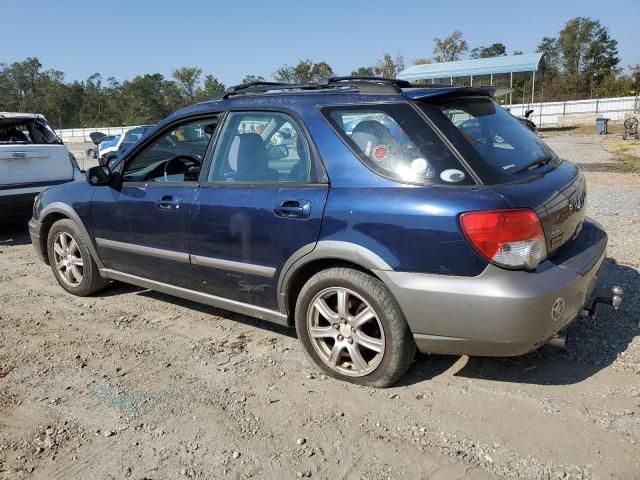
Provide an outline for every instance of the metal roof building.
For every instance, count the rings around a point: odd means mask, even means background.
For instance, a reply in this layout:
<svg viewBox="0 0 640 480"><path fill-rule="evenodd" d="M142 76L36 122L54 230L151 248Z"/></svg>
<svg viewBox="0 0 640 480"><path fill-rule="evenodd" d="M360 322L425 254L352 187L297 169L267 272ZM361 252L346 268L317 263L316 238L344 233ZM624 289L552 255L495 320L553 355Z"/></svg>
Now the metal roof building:
<svg viewBox="0 0 640 480"><path fill-rule="evenodd" d="M535 72L544 70L544 59L542 53L515 55L437 63L414 65L407 68L398 74L397 78L410 81L429 80L434 83L454 83L453 78L470 77L470 85L473 86L474 77L489 76L489 83L493 85L494 75L509 74L509 86L513 88L513 73L531 73L533 77L532 92L532 103L535 86Z"/></svg>

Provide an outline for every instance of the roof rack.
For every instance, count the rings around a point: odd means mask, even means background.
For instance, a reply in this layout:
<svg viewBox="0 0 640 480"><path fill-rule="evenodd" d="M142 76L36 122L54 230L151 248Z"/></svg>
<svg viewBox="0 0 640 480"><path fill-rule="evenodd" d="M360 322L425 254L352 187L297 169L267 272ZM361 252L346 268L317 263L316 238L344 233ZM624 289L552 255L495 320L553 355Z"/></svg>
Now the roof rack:
<svg viewBox="0 0 640 480"><path fill-rule="evenodd" d="M222 96L223 100L231 96L249 93L261 93L276 90L311 90L323 88L314 83L302 84L297 84L277 82L258 81L232 86L226 89Z"/></svg>
<svg viewBox="0 0 640 480"><path fill-rule="evenodd" d="M318 85L327 86L340 83L355 83L366 82L379 85L391 85L397 87L398 91L402 88L407 88L411 87L411 83L405 80L380 77L354 76L341 76L337 77L329 77L318 81Z"/></svg>
<svg viewBox="0 0 640 480"><path fill-rule="evenodd" d="M344 76L342 77L329 77L314 83L305 83L297 84L277 82L260 81L256 81L238 85L227 88L221 98L226 99L232 96L253 93L264 93L270 91L293 90L315 90L350 87L355 88L361 93L379 94L400 93L402 88L412 87L408 81L378 77Z"/></svg>

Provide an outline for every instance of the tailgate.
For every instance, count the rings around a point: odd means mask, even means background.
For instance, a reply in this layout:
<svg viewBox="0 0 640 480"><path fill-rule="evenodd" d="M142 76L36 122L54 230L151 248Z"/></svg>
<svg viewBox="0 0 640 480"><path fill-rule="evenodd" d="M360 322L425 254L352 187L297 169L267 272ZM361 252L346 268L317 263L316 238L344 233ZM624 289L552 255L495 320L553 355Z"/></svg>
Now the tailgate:
<svg viewBox="0 0 640 480"><path fill-rule="evenodd" d="M0 185L10 185L28 183L53 182L73 179L73 168L69 158L69 153L65 145L29 144L8 144L0 145Z"/></svg>
<svg viewBox="0 0 640 480"><path fill-rule="evenodd" d="M541 175L533 177L527 181L506 185L499 185L492 188L511 202L514 208L531 208L535 210L541 222L545 235L549 258L562 246L575 239L580 232L585 218L586 210L586 183L583 175L577 166L567 161L563 161L559 166Z"/></svg>

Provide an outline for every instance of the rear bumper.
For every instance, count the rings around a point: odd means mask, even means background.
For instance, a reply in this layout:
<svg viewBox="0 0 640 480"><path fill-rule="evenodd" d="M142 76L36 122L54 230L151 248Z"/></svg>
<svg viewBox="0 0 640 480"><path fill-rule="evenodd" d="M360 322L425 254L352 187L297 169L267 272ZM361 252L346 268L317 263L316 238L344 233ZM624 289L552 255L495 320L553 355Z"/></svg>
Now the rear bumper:
<svg viewBox="0 0 640 480"><path fill-rule="evenodd" d="M5 191L3 195L0 195L0 221L23 220L31 216L34 200L38 192L21 193L12 194Z"/></svg>
<svg viewBox="0 0 640 480"><path fill-rule="evenodd" d="M41 231L42 223L39 221L32 218L28 223L29 232L32 244L37 255L40 260L48 264L48 261L43 251L44 246L41 241Z"/></svg>
<svg viewBox="0 0 640 480"><path fill-rule="evenodd" d="M12 185L0 185L0 221L20 220L25 219L30 217L32 213L33 203L36 196L41 192L51 187L71 182L75 180L76 174L74 170L74 178L64 180L49 182L35 182Z"/></svg>
<svg viewBox="0 0 640 480"><path fill-rule="evenodd" d="M394 294L408 322L419 349L424 352L486 356L503 356L520 355L536 348L576 319L582 310L597 281L606 256L607 236L600 226L587 220L578 239L573 242L570 249L541 264L535 272L511 271L491 265L478 277L453 277L412 273L381 271L376 272Z"/></svg>

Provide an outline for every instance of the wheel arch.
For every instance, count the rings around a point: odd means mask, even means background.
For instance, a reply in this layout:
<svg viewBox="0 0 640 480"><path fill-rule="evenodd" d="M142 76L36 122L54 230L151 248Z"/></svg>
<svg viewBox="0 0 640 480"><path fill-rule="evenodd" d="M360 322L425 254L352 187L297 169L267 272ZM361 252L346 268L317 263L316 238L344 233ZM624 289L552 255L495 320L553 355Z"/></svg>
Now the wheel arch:
<svg viewBox="0 0 640 480"><path fill-rule="evenodd" d="M293 254L282 269L278 284L279 297L278 301L280 310L287 315L289 325L293 325L293 314L298 296L305 283L314 275L322 270L338 266L346 267L361 271L382 280L374 271L379 270L393 270L383 259L373 252L362 246L348 242L338 241L321 241L316 244L310 244L303 247Z"/></svg>
<svg viewBox="0 0 640 480"><path fill-rule="evenodd" d="M68 219L73 221L79 229L89 249L91 254L99 269L105 268L98 255L93 242L84 224L79 216L71 206L61 202L55 202L45 208L40 215L41 227L39 240L41 249L46 263L49 264L50 261L48 257L47 245L47 241L50 229L56 221L63 219Z"/></svg>

